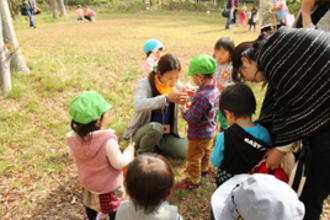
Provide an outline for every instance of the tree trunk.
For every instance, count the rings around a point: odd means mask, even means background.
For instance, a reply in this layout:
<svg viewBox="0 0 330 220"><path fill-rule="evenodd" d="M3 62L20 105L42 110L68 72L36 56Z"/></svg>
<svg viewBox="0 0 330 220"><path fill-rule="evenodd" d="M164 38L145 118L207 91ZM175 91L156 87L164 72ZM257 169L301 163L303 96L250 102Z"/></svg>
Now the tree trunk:
<svg viewBox="0 0 330 220"><path fill-rule="evenodd" d="M5 43L7 48L8 48L11 55L11 59L7 58L10 60L10 65L11 69L12 69L19 72L29 73L30 71L26 64L23 54L19 46L19 44L17 40L10 13L7 1L0 1L0 13L2 22L2 29L1 33L3 38L3 42Z"/></svg>
<svg viewBox="0 0 330 220"><path fill-rule="evenodd" d="M11 89L11 82L10 69L10 65L8 57L9 56L8 51L4 44L2 32L3 32L2 23L2 16L0 16L0 95L4 95L8 93Z"/></svg>
<svg viewBox="0 0 330 220"><path fill-rule="evenodd" d="M16 15L18 15L19 11L19 6L17 6L15 2L13 1L15 0L8 0L9 7L11 15L14 21L16 17Z"/></svg>
<svg viewBox="0 0 330 220"><path fill-rule="evenodd" d="M61 16L66 17L67 14L66 11L65 7L64 2L63 0L58 0L59 8L60 6Z"/></svg>
<svg viewBox="0 0 330 220"><path fill-rule="evenodd" d="M56 6L56 0L49 0L50 10L51 10L53 14L53 18L55 19L59 18L58 17Z"/></svg>

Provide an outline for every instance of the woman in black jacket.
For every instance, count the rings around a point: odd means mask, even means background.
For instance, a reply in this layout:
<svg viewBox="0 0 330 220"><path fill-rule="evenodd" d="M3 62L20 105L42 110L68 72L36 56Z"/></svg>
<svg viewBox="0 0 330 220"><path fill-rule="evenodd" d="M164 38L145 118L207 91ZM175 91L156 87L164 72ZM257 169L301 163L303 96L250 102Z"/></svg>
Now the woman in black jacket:
<svg viewBox="0 0 330 220"><path fill-rule="evenodd" d="M323 169L330 168L330 131L329 127L330 117L330 102L329 98L330 84L330 67L329 63L330 53L330 34L322 31L309 29L290 29L283 27L268 37L262 35L255 42L245 42L240 44L235 48L232 59L233 63L233 78L237 80L243 79L255 82L266 82L268 85L258 122L269 130L274 146L283 146L299 140L309 143L312 153L312 158L310 164L310 172L304 187L301 198L305 205L306 209L305 219L319 219L324 201L330 193L330 172ZM267 158L267 167L272 170L278 167L283 156L283 152L278 147L270 151Z"/></svg>

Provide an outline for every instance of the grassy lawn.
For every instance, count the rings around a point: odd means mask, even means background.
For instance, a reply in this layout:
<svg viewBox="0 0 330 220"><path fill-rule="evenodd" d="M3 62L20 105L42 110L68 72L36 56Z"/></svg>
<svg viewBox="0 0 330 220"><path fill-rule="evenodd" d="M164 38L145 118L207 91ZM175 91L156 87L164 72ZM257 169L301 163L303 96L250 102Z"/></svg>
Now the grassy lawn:
<svg viewBox="0 0 330 220"><path fill-rule="evenodd" d="M247 27L234 26L230 31L224 30L224 20L217 15L197 13L149 12L125 14L115 13L99 13L96 23L75 24L75 12L70 12L69 18L52 21L46 13L36 17L37 30L29 30L27 21L20 16L15 23L16 33L21 44L28 64L32 71L28 76L17 73L12 73L13 89L6 97L0 97L0 219L83 219L84 211L80 201L80 188L75 165L68 155L65 136L70 129L70 121L67 111L67 103L81 90L97 90L113 105L108 126L116 131L122 146L127 146L121 136L128 124L133 111L132 102L137 82L143 76L142 65L144 61L143 44L150 38L158 38L165 46L165 53L173 53L180 59L183 69L180 79L184 82L191 81L184 74L192 57L201 53L212 55L214 42L221 37L231 37L236 43L257 38L257 34L247 32ZM177 206L185 219L208 219L210 210L209 203L211 195L215 188L210 176L203 179L201 187L194 191L176 190L169 201ZM185 161L171 160L176 173L176 182L185 178ZM258 100L258 108L260 108L264 91L258 86L252 85ZM181 135L185 135L185 123L180 119Z"/></svg>

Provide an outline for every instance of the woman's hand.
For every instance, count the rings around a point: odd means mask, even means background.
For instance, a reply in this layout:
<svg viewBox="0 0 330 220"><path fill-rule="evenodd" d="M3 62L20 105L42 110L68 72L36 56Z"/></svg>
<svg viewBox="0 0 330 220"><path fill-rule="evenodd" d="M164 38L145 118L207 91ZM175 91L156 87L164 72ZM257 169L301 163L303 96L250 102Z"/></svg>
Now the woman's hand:
<svg viewBox="0 0 330 220"><path fill-rule="evenodd" d="M302 1L301 14L302 12L303 27L305 27L312 22L311 14L313 9L314 9L316 0L304 0Z"/></svg>
<svg viewBox="0 0 330 220"><path fill-rule="evenodd" d="M282 159L285 153L275 148L272 148L265 154L264 158L266 158L266 165L267 169L272 170L274 170L280 167Z"/></svg>
<svg viewBox="0 0 330 220"><path fill-rule="evenodd" d="M195 93L196 93L197 89L193 87L189 88L186 88L185 91L189 97L194 97Z"/></svg>
<svg viewBox="0 0 330 220"><path fill-rule="evenodd" d="M184 105L185 104L186 104L188 98L188 94L186 92L182 92L177 90L175 90L173 91L169 93L168 92L167 98L169 102L171 102Z"/></svg>

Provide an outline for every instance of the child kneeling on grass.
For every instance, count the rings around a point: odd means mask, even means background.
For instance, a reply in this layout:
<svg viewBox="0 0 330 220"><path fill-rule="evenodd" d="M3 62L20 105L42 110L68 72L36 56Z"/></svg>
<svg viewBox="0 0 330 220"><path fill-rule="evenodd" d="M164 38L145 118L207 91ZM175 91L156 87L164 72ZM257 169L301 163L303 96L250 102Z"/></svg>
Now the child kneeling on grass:
<svg viewBox="0 0 330 220"><path fill-rule="evenodd" d="M132 200L122 202L117 212L116 220L184 220L178 213L177 206L169 205L166 200L170 195L173 189L174 183L174 176L171 165L169 164L167 160L160 156L155 154L144 154L136 157L134 161L130 163L127 169L125 184L126 191Z"/></svg>
<svg viewBox="0 0 330 220"><path fill-rule="evenodd" d="M199 55L194 57L190 64L189 69L188 76L192 76L195 84L199 86L199 87L192 99L189 109L182 110L182 117L188 122L188 145L187 158L188 164L187 169L189 178L177 184L178 188L182 188L193 189L199 187L200 183L200 179L202 175L206 175L208 171L209 162L212 150L211 151L214 136L216 132L216 126L215 117L220 93L213 79L213 74L216 69L216 61L211 57L207 55Z"/></svg>
<svg viewBox="0 0 330 220"><path fill-rule="evenodd" d="M265 153L271 146L271 139L268 130L261 125L251 121L251 117L256 108L256 101L252 90L247 86L242 83L227 87L222 93L220 99L220 111L225 117L230 127L219 134L213 151L211 157L211 162L218 170L216 177L216 184L219 186L234 175L242 173L249 173L255 165L257 165L262 159Z"/></svg>
<svg viewBox="0 0 330 220"><path fill-rule="evenodd" d="M120 188L123 183L123 174L122 170L127 164L133 160L134 156L134 144L129 145L123 153L120 151L114 130L99 130L108 123L108 111L111 107L100 94L94 91L84 91L76 96L71 102L69 106L69 113L72 118L71 126L74 131L67 133L67 140L73 156L77 165L80 183L83 189L83 203L89 220L95 220L98 212L109 214L110 220L114 220L117 208L119 207L120 202L124 200Z"/></svg>

